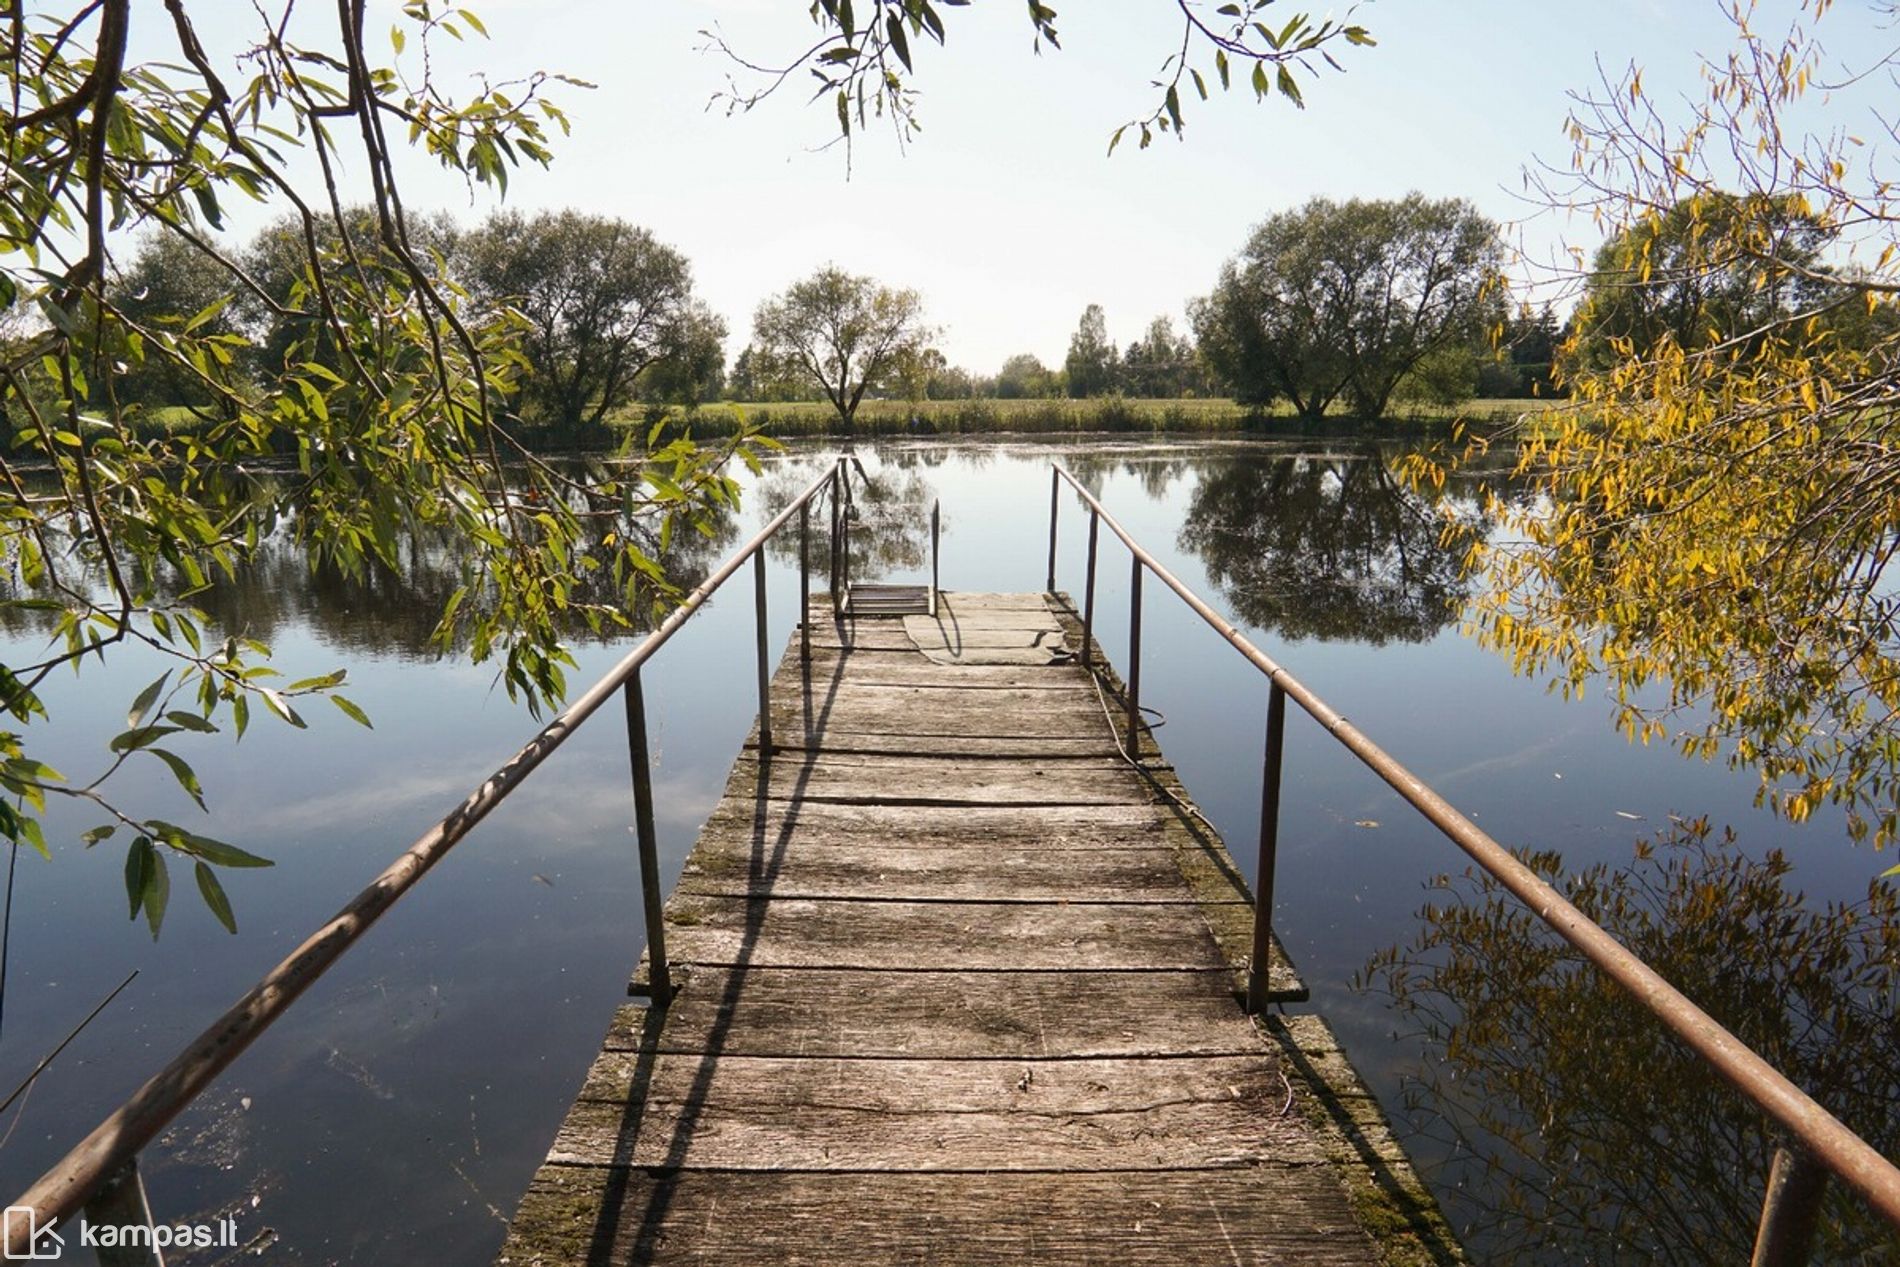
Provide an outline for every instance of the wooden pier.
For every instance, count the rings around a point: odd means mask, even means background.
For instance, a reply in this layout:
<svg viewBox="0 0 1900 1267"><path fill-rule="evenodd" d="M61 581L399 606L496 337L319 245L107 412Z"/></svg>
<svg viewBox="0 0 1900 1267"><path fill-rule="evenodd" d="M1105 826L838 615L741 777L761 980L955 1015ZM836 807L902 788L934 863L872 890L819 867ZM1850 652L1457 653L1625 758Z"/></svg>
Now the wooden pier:
<svg viewBox="0 0 1900 1267"><path fill-rule="evenodd" d="M935 615L814 618L807 662L797 633L771 686L770 754L748 742L666 908L665 933L676 993L668 1007L624 1006L513 1223L499 1261L510 1264L1183 1264L1412 1264L1462 1261L1432 1202L1318 1017L1245 1015L1239 1003L1252 929L1248 889L1145 730L1137 769L1120 750L1113 673L1102 686L1076 660L1081 631L1068 608L1042 595L942 594ZM1277 946L1270 983L1276 998L1299 1001L1306 993Z"/></svg>

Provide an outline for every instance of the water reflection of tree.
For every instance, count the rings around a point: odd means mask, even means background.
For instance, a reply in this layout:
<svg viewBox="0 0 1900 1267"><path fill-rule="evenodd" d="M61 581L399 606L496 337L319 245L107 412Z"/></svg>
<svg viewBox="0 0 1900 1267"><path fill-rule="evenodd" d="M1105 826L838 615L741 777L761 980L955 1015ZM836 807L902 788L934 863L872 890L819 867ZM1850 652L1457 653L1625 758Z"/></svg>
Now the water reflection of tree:
<svg viewBox="0 0 1900 1267"><path fill-rule="evenodd" d="M300 508L292 480L269 473L249 476L253 487L250 516L236 531L255 540L232 574L213 573L200 588L181 573L163 568L152 578L161 602L188 604L202 612L215 633L272 642L284 629L302 626L332 646L373 653L431 657L440 651L433 637L449 599L467 580L468 549L449 527L411 521L398 529L394 564L370 556L355 573L327 563L313 566L298 533ZM679 532L662 544L649 516L638 514L626 502L606 502L577 508L594 527L593 542L602 558L611 554L609 538L633 538L669 581L686 590L702 581L737 536L737 520L729 508L710 511L704 531ZM578 566L569 597L576 606L595 604L623 611L636 631L652 626L654 613L644 601L627 602L628 585L607 566L586 567ZM13 633L51 629L58 613L0 603L0 629ZM614 624L595 629L577 616L569 632L577 639L609 640L627 632ZM598 486L608 478L603 470L572 472Z"/></svg>
<svg viewBox="0 0 1900 1267"><path fill-rule="evenodd" d="M1407 1089L1408 1107L1453 1153L1448 1183L1478 1246L1496 1261L1693 1264L1747 1262L1775 1136L1766 1118L1494 881L1467 876L1444 884L1450 899L1425 907L1415 942L1377 955L1365 979L1390 997L1427 1053ZM1566 877L1557 854L1528 854L1528 861L1583 909L1881 1151L1891 1157L1900 1144L1900 892L1875 880L1865 901L1814 909L1784 886L1789 867L1777 852L1753 861L1696 822L1680 825L1625 869L1600 865ZM1832 1183L1815 1262L1891 1262L1892 1231L1856 1197Z"/></svg>
<svg viewBox="0 0 1900 1267"><path fill-rule="evenodd" d="M1376 450L1357 456L1250 456L1221 466L1198 485L1178 540L1181 548L1197 554L1239 618L1256 627L1277 629L1288 638L1352 639L1374 643L1427 640L1457 615L1468 592L1462 573L1463 541L1445 535L1446 521L1432 500L1405 485ZM1474 513L1462 519L1463 531L1483 531Z"/></svg>
<svg viewBox="0 0 1900 1267"><path fill-rule="evenodd" d="M1163 501L1172 486L1184 476L1228 460L1225 455L1213 458L1205 454L1178 450L1157 452L1105 446L1067 451L1060 459L1062 465L1092 494L1101 499L1108 478L1125 474L1137 480L1149 501Z"/></svg>
<svg viewBox="0 0 1900 1267"><path fill-rule="evenodd" d="M870 581L898 571L916 571L929 566L930 508L936 495L934 486L914 467L920 463L888 463L852 476L852 503L856 512L850 533L853 580ZM830 457L779 463L762 478L757 489L762 516L769 517L782 510L830 465ZM830 562L830 506L822 500L813 505L809 525L809 558L815 585L821 584ZM798 558L798 533L795 523L775 537L768 548L773 557L795 565ZM947 526L950 517L945 510L941 521Z"/></svg>

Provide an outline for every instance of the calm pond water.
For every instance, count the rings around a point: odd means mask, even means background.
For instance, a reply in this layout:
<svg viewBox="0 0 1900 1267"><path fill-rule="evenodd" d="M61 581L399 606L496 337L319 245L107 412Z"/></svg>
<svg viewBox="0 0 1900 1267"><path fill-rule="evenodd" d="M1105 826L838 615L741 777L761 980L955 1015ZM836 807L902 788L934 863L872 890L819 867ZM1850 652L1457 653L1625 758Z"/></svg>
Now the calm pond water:
<svg viewBox="0 0 1900 1267"><path fill-rule="evenodd" d="M588 1064L643 944L623 730L610 714L589 725L405 900L146 1154L146 1180L161 1218L211 1217L227 1211L281 1263L488 1263ZM1600 700L1565 704L1467 640L1454 617L1461 583L1426 508L1400 490L1373 448L1322 443L915 443L860 447L863 462L895 505L868 507L870 551L887 579L920 579L928 565L923 524L932 497L944 505L943 582L948 589L1038 590L1043 578L1051 459L1067 462L1168 566L1369 733L1504 842L1558 848L1574 861L1627 861L1633 842L1677 813L1736 825L1751 849L1785 845L1809 894L1855 897L1887 860L1850 848L1832 816L1795 828L1752 808L1753 777L1624 743ZM210 736L191 748L212 807L200 817L156 763L132 763L118 797L276 859L274 870L226 873L241 932L228 937L182 884L159 942L125 918L121 840L87 852L76 841L95 816L55 812L56 862L19 859L0 1076L8 1089L130 970L141 975L0 1124L0 1186L15 1194L532 733L536 725L494 688L491 671L427 654L441 582L367 589L321 583L288 560L214 600L220 618L272 643L291 678L344 667L376 727L365 732L331 709L313 709L309 733L258 723L241 744ZM1373 951L1411 936L1429 878L1462 867L1462 856L1298 712L1290 719L1277 920L1282 937L1359 1067L1391 1110L1413 1054L1383 1002L1347 984ZM1166 715L1159 738L1189 787L1250 869L1266 690L1257 673L1159 586L1147 590L1143 698ZM648 672L662 859L669 887L752 719L749 586L737 586L694 620ZM153 666L123 655L58 694L44 758L71 774L90 769ZM826 455L807 448L772 462L745 512L700 553L717 559L819 469ZM1126 665L1127 557L1105 534L1098 628L1111 657ZM770 558L771 643L783 647L796 615L796 559L787 549ZM1067 502L1058 584L1080 593L1083 519ZM573 684L590 681L626 647L582 645ZM38 646L18 630L6 658Z"/></svg>

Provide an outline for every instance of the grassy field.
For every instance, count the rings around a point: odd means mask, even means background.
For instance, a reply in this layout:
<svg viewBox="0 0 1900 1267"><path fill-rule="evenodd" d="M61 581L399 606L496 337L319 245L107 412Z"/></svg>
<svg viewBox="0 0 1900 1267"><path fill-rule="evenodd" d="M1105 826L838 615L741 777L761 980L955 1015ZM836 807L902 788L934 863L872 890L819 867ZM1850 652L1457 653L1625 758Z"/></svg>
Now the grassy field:
<svg viewBox="0 0 1900 1267"><path fill-rule="evenodd" d="M1444 432L1461 420L1482 428L1499 428L1551 407L1549 400L1473 400L1458 408L1400 413L1372 423L1341 414L1316 422L1296 417L1288 408L1252 409L1224 399L1141 399L1108 397L1091 399L990 399L920 402L869 400L860 405L854 433L862 436L1054 434L1322 435L1413 434ZM785 438L839 434L835 412L827 402L720 403L687 410L674 405L663 409L670 434L686 432L699 440L734 435L743 420L768 434ZM614 447L632 433L645 433L661 414L643 406L609 419L607 431L556 440L529 427L520 434L530 446L558 449ZM133 430L146 435L198 430L207 424L185 407L156 407L139 411L132 420Z"/></svg>
<svg viewBox="0 0 1900 1267"><path fill-rule="evenodd" d="M1287 409L1254 410L1223 399L1104 399L974 400L911 402L876 400L862 403L854 423L858 435L1060 433L1359 433L1376 428L1442 430L1459 421L1498 427L1515 421L1520 414L1548 409L1550 402L1535 400L1475 400L1459 408L1403 413L1372 424L1343 415L1316 422L1300 419ZM709 438L732 434L743 420L769 434L784 437L830 434L838 430L835 411L823 401L793 403L707 404L689 412L674 406L666 411L669 423L686 423L695 437ZM614 425L629 427L650 426L655 419L651 413L635 413L617 420Z"/></svg>

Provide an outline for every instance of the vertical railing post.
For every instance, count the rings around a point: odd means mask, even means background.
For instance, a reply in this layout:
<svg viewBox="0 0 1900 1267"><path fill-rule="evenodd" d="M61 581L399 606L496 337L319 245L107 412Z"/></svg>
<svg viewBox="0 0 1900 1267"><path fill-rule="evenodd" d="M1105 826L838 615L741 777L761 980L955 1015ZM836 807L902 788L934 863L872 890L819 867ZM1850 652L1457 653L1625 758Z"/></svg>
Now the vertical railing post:
<svg viewBox="0 0 1900 1267"><path fill-rule="evenodd" d="M852 579L852 560L851 551L854 504L849 469L841 459L840 466L840 486L842 493L840 516L841 525L840 536L841 577L845 600L848 605Z"/></svg>
<svg viewBox="0 0 1900 1267"><path fill-rule="evenodd" d="M154 1227L154 1222L135 1158L129 1160L97 1189L85 1205L83 1217L88 1224L96 1228ZM163 1267L163 1253L153 1244L122 1236L108 1239L133 1242L112 1245L100 1244L93 1249L100 1267ZM45 1257L58 1257L57 1251Z"/></svg>
<svg viewBox="0 0 1900 1267"><path fill-rule="evenodd" d="M808 665L810 661L810 614L809 591L810 587L809 516L810 503L808 499L799 505L799 570L801 663Z"/></svg>
<svg viewBox="0 0 1900 1267"><path fill-rule="evenodd" d="M829 521L829 590L831 595L834 618L840 610L840 576L841 496L839 490L841 467L834 466L828 497Z"/></svg>
<svg viewBox="0 0 1900 1267"><path fill-rule="evenodd" d="M1276 681L1271 685L1268 703L1255 888L1256 902L1246 1008L1251 1013L1262 1013L1270 999L1270 979L1272 948L1272 920L1282 766L1284 747L1286 694Z"/></svg>
<svg viewBox="0 0 1900 1267"><path fill-rule="evenodd" d="M641 888L649 948L649 997L655 1005L664 1007L672 997L670 970L666 959L662 905L659 879L651 777L641 671L636 667L623 689L630 749Z"/></svg>
<svg viewBox="0 0 1900 1267"><path fill-rule="evenodd" d="M1130 602L1130 659L1127 689L1127 747L1129 758L1140 760L1139 735L1139 707L1141 659L1142 601L1143 565L1138 555L1132 558Z"/></svg>
<svg viewBox="0 0 1900 1267"><path fill-rule="evenodd" d="M937 598L940 587L940 499L933 499L930 522L931 542L931 581L929 614L934 617L937 612Z"/></svg>
<svg viewBox="0 0 1900 1267"><path fill-rule="evenodd" d="M770 702L770 671L768 637L765 547L762 543L753 554L756 639L756 666L759 703L759 751L762 760L770 760L772 748Z"/></svg>
<svg viewBox="0 0 1900 1267"><path fill-rule="evenodd" d="M1081 658L1084 668L1092 664L1093 626L1094 621L1099 513L1091 507L1090 512L1084 587L1083 625Z"/></svg>
<svg viewBox="0 0 1900 1267"><path fill-rule="evenodd" d="M1809 1262L1829 1172L1799 1145L1778 1147L1771 1166L1750 1267L1804 1267Z"/></svg>
<svg viewBox="0 0 1900 1267"><path fill-rule="evenodd" d="M1045 592L1054 593L1056 588L1056 567L1059 499L1061 475L1060 468L1052 465L1048 560Z"/></svg>

